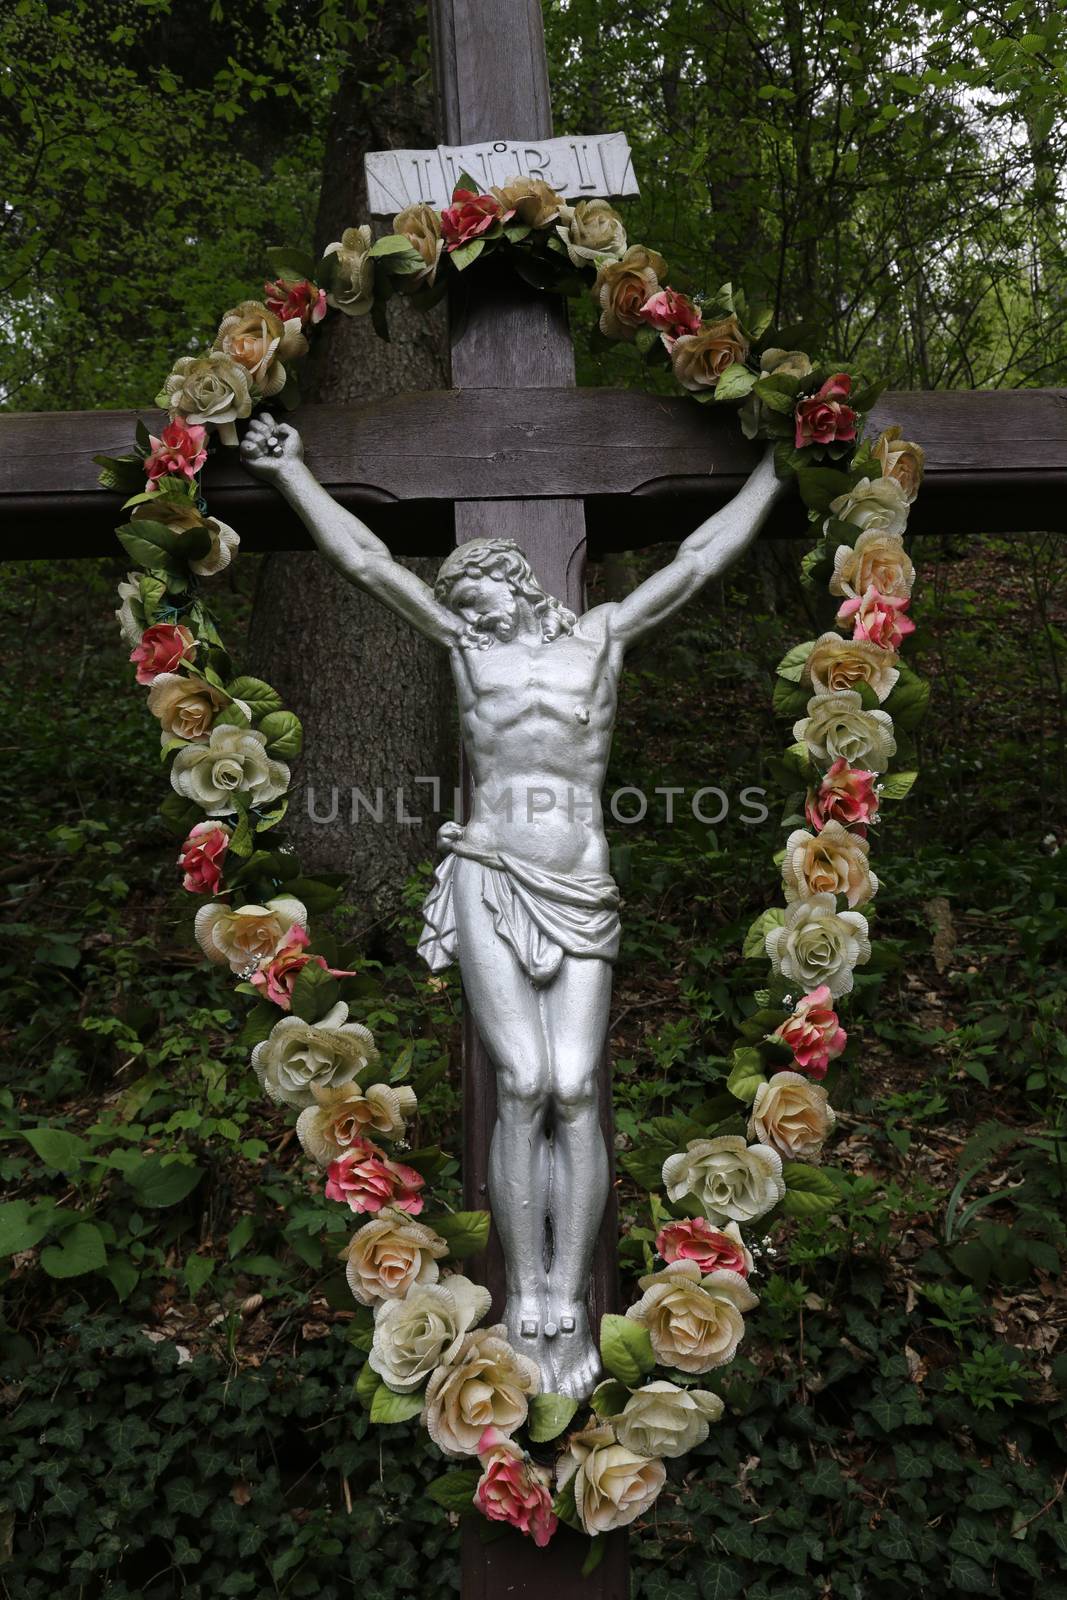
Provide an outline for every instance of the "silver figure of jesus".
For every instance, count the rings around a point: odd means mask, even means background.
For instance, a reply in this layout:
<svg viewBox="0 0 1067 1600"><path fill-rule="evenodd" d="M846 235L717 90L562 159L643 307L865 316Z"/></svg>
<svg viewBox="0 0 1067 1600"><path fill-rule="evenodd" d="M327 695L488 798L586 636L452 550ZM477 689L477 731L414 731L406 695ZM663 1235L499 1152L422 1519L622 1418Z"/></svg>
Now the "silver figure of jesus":
<svg viewBox="0 0 1067 1600"><path fill-rule="evenodd" d="M625 650L671 617L711 579L724 572L753 540L781 488L768 454L736 497L682 543L673 561L620 601L597 606L577 617L544 591L515 542L491 538L469 540L448 556L432 589L393 558L384 542L334 501L306 467L297 431L264 415L250 423L240 451L248 470L276 486L301 518L326 558L347 577L449 652L473 784L471 815L465 825L446 824L439 837L447 853L426 903L421 952L435 970L458 958L467 1002L497 1074L498 1113L490 1151L489 1198L506 1263L506 1321L512 1343L537 1360L546 1390L586 1399L599 1377L598 1351L585 1307L593 1252L609 1187L609 1166L598 1114L598 1072L607 1033L613 962L619 945L618 891L610 875L600 795L606 771Z"/></svg>

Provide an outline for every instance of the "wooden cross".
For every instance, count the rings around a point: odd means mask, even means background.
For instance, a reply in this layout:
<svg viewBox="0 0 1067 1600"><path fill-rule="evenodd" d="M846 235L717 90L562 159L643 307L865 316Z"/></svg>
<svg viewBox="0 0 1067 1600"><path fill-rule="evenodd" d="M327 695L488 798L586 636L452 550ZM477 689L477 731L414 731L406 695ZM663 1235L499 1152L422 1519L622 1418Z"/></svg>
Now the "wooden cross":
<svg viewBox="0 0 1067 1600"><path fill-rule="evenodd" d="M341 503L366 515L399 554L445 554L452 543L486 531L516 538L547 588L574 610L581 610L587 532L596 551L642 547L666 533L679 538L734 493L755 463L758 449L742 439L734 416L661 395L575 389L572 347L563 304L497 272L492 259L458 282L451 305L452 389L443 394L418 393L352 407L316 406L301 410L300 427L315 474ZM912 519L913 532L1067 530L1067 395L1058 390L889 394L873 414L873 425L896 422L927 450L927 476ZM462 159L496 145L544 154L553 129L539 0L435 0L432 21L441 133ZM139 417L128 412L0 414L0 523L18 545L2 551L8 556L65 557L114 554L114 502L97 489L93 454L124 451ZM473 1524L464 1531L463 1600L627 1600L626 1540L611 1536L603 1563L587 1580L578 1575L584 1545L566 1529L543 1553L515 1534L483 1547ZM272 491L250 480L232 455L212 463L205 482L213 512L238 525L246 550L306 549L306 533ZM468 1031L464 1060L466 1202L484 1205L488 1143L493 1121L493 1073L478 1040ZM385 162L370 177L387 185L419 183L436 203L450 166L432 152L399 152L416 166ZM615 1308L616 1215L608 1206L591 1286L594 1314ZM577 166L576 191L588 193L600 141L565 141ZM770 535L803 536L807 519L795 502L781 505L767 528ZM491 1251L487 1272L499 1306L503 1295L499 1251ZM602 1113L610 1151L610 1090L606 1062L602 1075ZM625 169L604 183L626 193ZM403 202L423 193L405 186Z"/></svg>

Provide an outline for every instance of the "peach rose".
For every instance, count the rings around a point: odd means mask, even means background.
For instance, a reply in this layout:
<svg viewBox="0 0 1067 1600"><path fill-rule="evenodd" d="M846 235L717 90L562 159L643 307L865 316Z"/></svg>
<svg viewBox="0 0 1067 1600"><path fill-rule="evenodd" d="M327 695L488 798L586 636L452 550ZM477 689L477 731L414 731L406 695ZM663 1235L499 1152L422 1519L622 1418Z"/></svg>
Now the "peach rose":
<svg viewBox="0 0 1067 1600"><path fill-rule="evenodd" d="M830 1003L832 999L828 985L821 985L798 1002L793 1012L768 1039L792 1050L796 1066L814 1078L824 1077L830 1061L840 1056L846 1047L847 1035Z"/></svg>
<svg viewBox="0 0 1067 1600"><path fill-rule="evenodd" d="M389 1159L383 1151L369 1140L357 1137L327 1170L326 1198L347 1204L353 1212L375 1214L387 1205L415 1216L422 1210L424 1202L420 1193L425 1181L414 1169Z"/></svg>
<svg viewBox="0 0 1067 1600"><path fill-rule="evenodd" d="M599 324L602 333L608 337L632 342L642 324L641 309L657 293L667 269L663 256L640 245L630 246L619 260L606 263L600 267L590 293L601 309Z"/></svg>
<svg viewBox="0 0 1067 1600"><path fill-rule="evenodd" d="M564 198L542 180L528 177L517 176L509 179L503 186L494 186L491 191L505 211L515 214L519 222L538 229L547 227L559 217Z"/></svg>
<svg viewBox="0 0 1067 1600"><path fill-rule="evenodd" d="M837 633L827 632L817 640L805 663L802 678L820 694L834 694L854 689L857 684L866 682L881 702L885 700L898 680L897 654L865 640L843 640Z"/></svg>
<svg viewBox="0 0 1067 1600"><path fill-rule="evenodd" d="M372 1306L389 1299L402 1299L413 1286L436 1283L439 1276L438 1260L448 1255L448 1243L432 1230L392 1205L385 1205L373 1220L360 1227L339 1256L346 1261L346 1277L354 1298L363 1305Z"/></svg>
<svg viewBox="0 0 1067 1600"><path fill-rule="evenodd" d="M925 452L918 444L903 440L901 427L895 425L882 432L873 448L873 454L880 464L883 478L894 478L900 485L909 503L914 503L923 479Z"/></svg>
<svg viewBox="0 0 1067 1600"><path fill-rule="evenodd" d="M822 763L843 759L852 764L865 764L879 772L886 770L896 750L892 718L880 709L867 710L858 691L842 690L817 694L808 701L807 715L796 722L793 729L794 739L805 744L813 760Z"/></svg>
<svg viewBox="0 0 1067 1600"><path fill-rule="evenodd" d="M836 620L839 626L846 626L851 620L854 639L869 641L884 649L898 649L904 637L915 631L915 624L904 614L910 604L910 599L884 596L871 585L861 598L852 597L844 601L837 613Z"/></svg>
<svg viewBox="0 0 1067 1600"><path fill-rule="evenodd" d="M505 1325L501 1324L468 1333L455 1353L432 1373L427 1386L422 1421L434 1442L448 1457L476 1454L485 1429L491 1427L507 1437L526 1422L529 1397L541 1391L540 1369L532 1359L514 1350L507 1340Z"/></svg>
<svg viewBox="0 0 1067 1600"><path fill-rule="evenodd" d="M221 864L229 846L232 831L221 823L205 821L194 825L181 848L178 863L184 874L182 886L186 891L194 893L217 893L221 879Z"/></svg>
<svg viewBox="0 0 1067 1600"><path fill-rule="evenodd" d="M249 978L252 985L263 990L266 998L284 1011L290 1011L295 983L300 972L310 961L336 978L356 975L352 969L331 969L322 955L307 952L309 937L304 928L294 926L289 931L278 951Z"/></svg>
<svg viewBox="0 0 1067 1600"><path fill-rule="evenodd" d="M733 364L747 360L749 345L743 334L736 315L703 326L698 333L682 335L676 340L671 353L674 376L687 389L694 392L715 388L722 373Z"/></svg>
<svg viewBox="0 0 1067 1600"><path fill-rule="evenodd" d="M417 1102L414 1090L407 1085L372 1084L363 1089L353 1082L335 1086L313 1087L314 1104L302 1111L297 1123L297 1135L306 1154L324 1167L337 1158L358 1139L373 1133L380 1137L395 1138L402 1134L409 1119L415 1115ZM369 1044L368 1057L375 1063L378 1058L378 1052Z"/></svg>
<svg viewBox="0 0 1067 1600"><path fill-rule="evenodd" d="M136 664L136 681L143 685L153 685L161 674L173 674L184 661L192 659L197 649L197 642L188 628L183 625L167 624L156 624L144 630L139 642L130 655L130 661Z"/></svg>
<svg viewBox="0 0 1067 1600"><path fill-rule="evenodd" d="M824 1089L798 1073L785 1071L774 1074L767 1082L759 1084L752 1105L748 1133L779 1152L785 1160L813 1162L817 1160L836 1120Z"/></svg>
<svg viewBox="0 0 1067 1600"><path fill-rule="evenodd" d="M904 549L902 533L885 532L878 528L860 533L853 546L841 545L835 551L834 572L828 585L832 595L853 597L864 594L873 587L884 597L909 598L913 589L915 574L913 564Z"/></svg>
<svg viewBox="0 0 1067 1600"><path fill-rule="evenodd" d="M433 286L444 247L441 220L437 212L428 205L422 203L407 207L393 218L393 232L406 237L423 261L423 267L415 272L401 274L395 280L396 286L406 293Z"/></svg>
<svg viewBox="0 0 1067 1600"><path fill-rule="evenodd" d="M629 1525L652 1505L666 1481L666 1468L661 1460L639 1455L619 1442L611 1424L594 1421L568 1439L568 1455L561 1459L557 1481L560 1489L573 1480L576 1509L583 1530L591 1537Z"/></svg>
<svg viewBox="0 0 1067 1600"><path fill-rule="evenodd" d="M222 319L213 348L227 354L246 371L259 396L270 398L280 393L287 380L286 362L303 356L308 351L308 343L302 332L299 317L284 322L261 302L249 300L228 311Z"/></svg>
<svg viewBox="0 0 1067 1600"><path fill-rule="evenodd" d="M150 688L147 702L149 711L161 722L161 743L173 738L189 741L201 740L207 737L219 712L231 703L229 696L204 679L164 671L156 676Z"/></svg>
<svg viewBox="0 0 1067 1600"><path fill-rule="evenodd" d="M489 1427L479 1440L478 1456L483 1472L475 1490L474 1504L488 1520L507 1523L531 1538L540 1549L547 1546L559 1524L552 1510L553 1501L546 1470L536 1466L521 1449L497 1429Z"/></svg>
<svg viewBox="0 0 1067 1600"><path fill-rule="evenodd" d="M879 799L874 787L875 771L850 768L845 760L839 759L833 763L817 787L808 791L805 804L805 813L812 828L819 833L833 820L865 836L868 824L875 818L879 808Z"/></svg>
<svg viewBox="0 0 1067 1600"><path fill-rule="evenodd" d="M249 904L236 908L220 903L211 903L200 908L196 915L194 929L196 939L206 957L213 962L229 965L232 971L244 975L254 971L281 949L294 925L304 927L308 914L303 903L293 897L284 895L273 898L265 905Z"/></svg>
<svg viewBox="0 0 1067 1600"><path fill-rule="evenodd" d="M782 866L783 886L787 903L810 898L818 894L845 895L850 909L855 909L870 901L878 891L878 880L869 867L869 843L836 820L830 819L816 835L801 829L792 832L787 839Z"/></svg>
<svg viewBox="0 0 1067 1600"><path fill-rule="evenodd" d="M829 377L814 395L798 399L795 409L795 448L800 449L810 445L824 446L839 441L845 442L854 440L856 436L857 413L845 403L851 391L852 379L848 374L840 373Z"/></svg>
<svg viewBox="0 0 1067 1600"><path fill-rule="evenodd" d="M689 1373L704 1373L732 1362L745 1331L743 1314L760 1303L740 1274L720 1268L703 1277L695 1261L676 1262L660 1272L641 1277L638 1285L644 1292L641 1300L629 1307L625 1315L647 1329L654 1354L661 1364Z"/></svg>
<svg viewBox="0 0 1067 1600"><path fill-rule="evenodd" d="M662 1228L656 1238L656 1250L668 1264L688 1260L694 1261L703 1275L719 1269L732 1270L747 1279L753 1267L753 1257L744 1244L737 1223L731 1222L722 1227L716 1227L702 1217L674 1220Z"/></svg>

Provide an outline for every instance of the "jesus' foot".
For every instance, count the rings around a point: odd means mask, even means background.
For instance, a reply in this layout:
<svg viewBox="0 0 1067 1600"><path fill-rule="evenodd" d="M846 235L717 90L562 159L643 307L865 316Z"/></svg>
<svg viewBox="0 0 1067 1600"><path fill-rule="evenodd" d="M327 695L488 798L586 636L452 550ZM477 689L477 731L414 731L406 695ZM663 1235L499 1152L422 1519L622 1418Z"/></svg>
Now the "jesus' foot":
<svg viewBox="0 0 1067 1600"><path fill-rule="evenodd" d="M508 1333L508 1339L513 1348L535 1361L544 1373L548 1363L548 1348L545 1333L545 1319L544 1306L541 1295L527 1294L508 1294L504 1318Z"/></svg>
<svg viewBox="0 0 1067 1600"><path fill-rule="evenodd" d="M581 1301L553 1299L550 1292L550 1320L544 1328L550 1340L549 1356L555 1377L555 1392L580 1400L586 1399L593 1391L601 1375L600 1357L590 1329L586 1308Z"/></svg>

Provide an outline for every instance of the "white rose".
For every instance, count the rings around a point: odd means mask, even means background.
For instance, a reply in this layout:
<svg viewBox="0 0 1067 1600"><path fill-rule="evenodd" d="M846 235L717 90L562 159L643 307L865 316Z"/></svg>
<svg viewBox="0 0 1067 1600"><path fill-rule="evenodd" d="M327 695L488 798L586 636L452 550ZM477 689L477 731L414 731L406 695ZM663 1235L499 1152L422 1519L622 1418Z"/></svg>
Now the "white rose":
<svg viewBox="0 0 1067 1600"><path fill-rule="evenodd" d="M119 625L122 639L133 648L139 644L144 630L143 609L140 597L140 588L137 572L130 572L125 580L119 582L117 591L121 604L114 614Z"/></svg>
<svg viewBox="0 0 1067 1600"><path fill-rule="evenodd" d="M156 400L157 405L195 425L205 425L217 428L221 441L230 447L238 444L235 422L251 415L252 402L247 371L223 351L212 350L208 355L200 357L182 357L177 360Z"/></svg>
<svg viewBox="0 0 1067 1600"><path fill-rule="evenodd" d="M876 531L881 534L902 535L906 528L909 510L909 501L900 483L894 478L882 477L872 480L865 477L846 493L839 496L830 502L830 510L839 520L869 531Z"/></svg>
<svg viewBox="0 0 1067 1600"><path fill-rule="evenodd" d="M605 199L579 200L574 206L565 204L560 207L560 221L556 231L566 247L567 253L572 264L579 267L593 262L598 257L622 258L627 248L626 234L621 217Z"/></svg>
<svg viewBox="0 0 1067 1600"><path fill-rule="evenodd" d="M702 1278L699 1266L693 1261L678 1261L659 1272L641 1278L642 1299L627 1309L626 1316L646 1327L657 1361L685 1372L703 1373L731 1362L745 1331L743 1314L760 1303L741 1275L727 1269L718 1269Z"/></svg>
<svg viewBox="0 0 1067 1600"><path fill-rule="evenodd" d="M828 765L842 758L850 766L880 772L886 771L896 750L892 716L880 709L864 709L860 694L852 689L837 692L816 694L808 701L806 717L798 720L793 729L794 739L805 744L814 760Z"/></svg>
<svg viewBox="0 0 1067 1600"><path fill-rule="evenodd" d="M834 895L818 894L808 900L797 900L787 908L783 924L772 929L766 939L766 950L776 973L803 986L807 992L825 983L834 999L851 992L854 985L854 967L867 963L871 952L866 918L857 911L836 912Z"/></svg>
<svg viewBox="0 0 1067 1600"><path fill-rule="evenodd" d="M508 1341L504 1324L467 1333L458 1350L433 1371L427 1386L422 1420L435 1444L448 1456L475 1455L485 1429L491 1427L508 1437L527 1420L528 1397L541 1391L540 1369L532 1359L515 1351Z"/></svg>
<svg viewBox="0 0 1067 1600"><path fill-rule="evenodd" d="M307 910L299 900L289 896L280 896L269 900L265 906L249 904L236 908L220 903L202 905L196 915L194 929L196 939L208 960L222 964L228 963L232 971L247 975L272 958L286 942L292 926L307 927Z"/></svg>
<svg viewBox="0 0 1067 1600"><path fill-rule="evenodd" d="M348 1082L362 1070L374 1048L372 1036L361 1024L347 1022L348 1006L340 1000L324 1017L312 1024L292 1015L284 1016L273 1028L267 1039L260 1042L253 1051L251 1064L268 1096L274 1101L298 1108L308 1107L312 1103L314 1089Z"/></svg>
<svg viewBox="0 0 1067 1600"><path fill-rule="evenodd" d="M666 1481L666 1469L662 1461L637 1454L619 1442L610 1424L591 1422L582 1432L571 1435L568 1441L568 1455L561 1458L557 1481L561 1489L573 1479L576 1509L584 1531L591 1537L628 1525L651 1506Z"/></svg>
<svg viewBox="0 0 1067 1600"><path fill-rule="evenodd" d="M796 1072L782 1071L758 1086L752 1105L748 1134L773 1148L789 1161L816 1161L837 1119L829 1104L826 1089Z"/></svg>
<svg viewBox="0 0 1067 1600"><path fill-rule="evenodd" d="M787 838L782 866L783 887L787 903L809 899L819 894L846 895L850 909L858 908L869 901L878 891L879 883L869 864L869 843L833 819L816 835L802 829L793 831Z"/></svg>
<svg viewBox="0 0 1067 1600"><path fill-rule="evenodd" d="M337 256L332 287L327 296L328 303L348 316L364 315L370 311L374 296L374 262L369 253L373 243L372 227L365 225L344 230L341 240L327 246L323 256Z"/></svg>
<svg viewBox="0 0 1067 1600"><path fill-rule="evenodd" d="M190 569L199 576L213 576L224 570L229 566L239 547L240 541L238 534L228 525L213 517L207 517L204 521L211 540L211 546L207 554L189 562Z"/></svg>
<svg viewBox="0 0 1067 1600"><path fill-rule="evenodd" d="M686 1151L667 1157L662 1170L663 1183L672 1202L691 1194L701 1204L709 1220L745 1222L754 1220L769 1211L785 1194L781 1159L775 1151L758 1144L749 1146L741 1135L721 1135L714 1138L689 1141Z"/></svg>
<svg viewBox="0 0 1067 1600"><path fill-rule="evenodd" d="M421 1388L436 1368L457 1354L468 1330L486 1315L492 1299L487 1290L456 1273L435 1284L414 1285L402 1300L386 1300L376 1308L374 1336L368 1362L390 1389L404 1394Z"/></svg>
<svg viewBox="0 0 1067 1600"><path fill-rule="evenodd" d="M284 794L290 783L290 769L285 763L270 758L265 751L266 737L260 730L224 725L213 727L208 743L190 745L177 753L171 771L171 783L177 793L196 802L210 816L223 816L236 812L235 795L246 794L253 805L262 805Z"/></svg>
<svg viewBox="0 0 1067 1600"><path fill-rule="evenodd" d="M707 1391L681 1388L667 1381L653 1381L633 1394L620 1415L614 1419L614 1427L620 1443L642 1456L668 1458L676 1458L684 1455L707 1439L711 1423L720 1420L725 1406L720 1397Z"/></svg>

